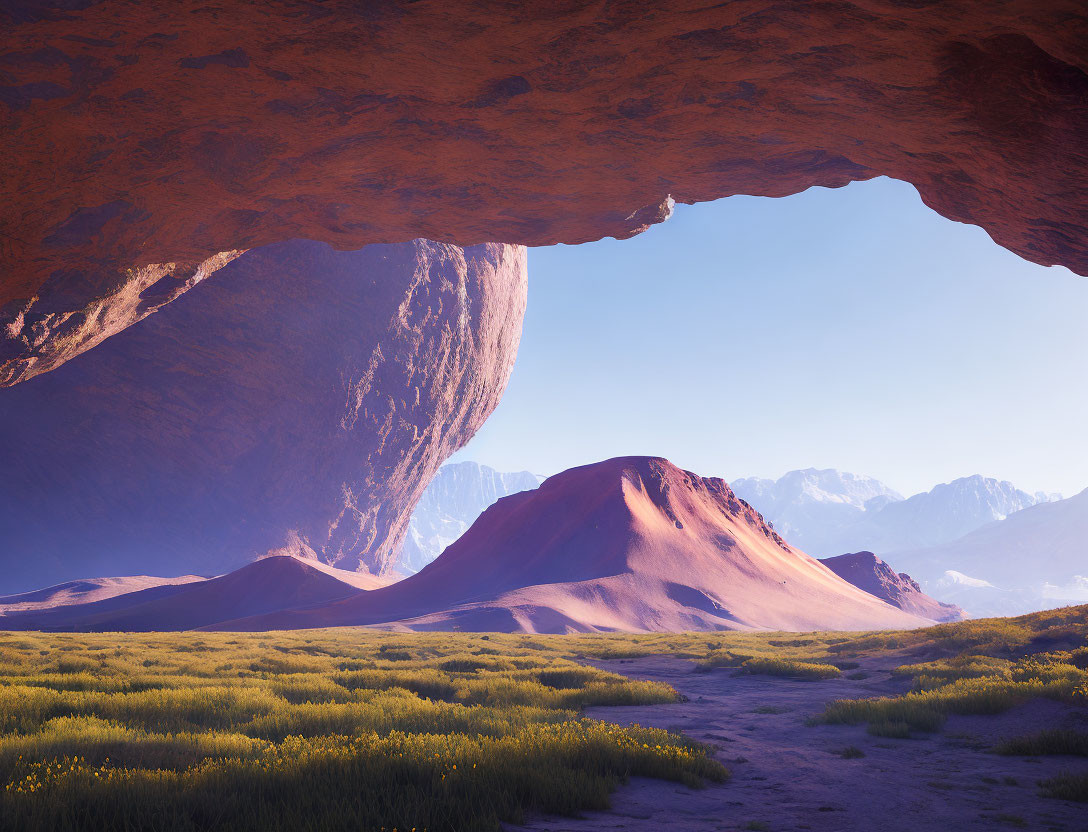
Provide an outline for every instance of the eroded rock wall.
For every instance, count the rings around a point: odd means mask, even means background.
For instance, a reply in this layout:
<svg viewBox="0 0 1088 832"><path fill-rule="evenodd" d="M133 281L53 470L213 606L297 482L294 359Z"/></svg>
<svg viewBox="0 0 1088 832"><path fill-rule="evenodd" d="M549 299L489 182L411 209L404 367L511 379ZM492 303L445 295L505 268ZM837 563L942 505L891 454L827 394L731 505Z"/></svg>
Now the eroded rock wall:
<svg viewBox="0 0 1088 832"><path fill-rule="evenodd" d="M55 365L76 346L99 341L98 305L103 297L140 295L134 275L171 272L186 279L213 257L291 238L319 239L342 249L422 237L459 242L571 243L634 233L668 214L668 196L687 203L741 193L777 196L884 174L914 183L927 203L950 219L979 224L1000 244L1029 259L1088 274L1088 17L1083 0L826 0L822 2L562 0L533 4L480 0L328 0L85 2L28 0L5 6L0 69L0 110L5 128L0 185L0 322L7 383ZM41 361L43 336L68 338ZM109 330L136 313L122 302Z"/></svg>
<svg viewBox="0 0 1088 832"><path fill-rule="evenodd" d="M0 534L3 545L3 589L14 590L97 574L221 574L269 551L280 550L317 558L344 568L382 572L394 559L415 502L443 460L472 435L495 407L508 380L518 345L526 297L526 252L519 246L487 244L466 248L421 240L338 253L322 242L294 241L267 246L242 256L156 314L56 370L0 392Z"/></svg>

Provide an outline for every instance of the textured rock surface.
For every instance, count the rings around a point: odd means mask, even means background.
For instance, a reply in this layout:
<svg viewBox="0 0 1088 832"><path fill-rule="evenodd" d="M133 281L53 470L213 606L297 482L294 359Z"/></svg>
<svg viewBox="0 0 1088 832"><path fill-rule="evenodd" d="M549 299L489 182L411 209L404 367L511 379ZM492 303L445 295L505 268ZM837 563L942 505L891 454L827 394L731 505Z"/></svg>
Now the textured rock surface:
<svg viewBox="0 0 1088 832"><path fill-rule="evenodd" d="M427 567L398 583L327 605L285 611L222 624L218 629L252 630L368 624L418 630L562 632L569 631L659 631L776 629L789 630L908 628L930 623L859 590L807 555L787 545L751 506L737 498L722 479L699 477L659 458L625 457L574 468L548 478L539 488L502 498L479 517L469 530Z"/></svg>
<svg viewBox="0 0 1088 832"><path fill-rule="evenodd" d="M959 621L966 617L964 610L953 604L943 603L923 593L918 583L905 573L896 573L890 565L871 552L857 552L819 560L820 562L846 581L892 605L911 613L938 621Z"/></svg>
<svg viewBox="0 0 1088 832"><path fill-rule="evenodd" d="M496 405L509 377L520 336L526 293L525 249L490 243L465 249L421 240L339 253L322 243L297 241L268 246L240 257L184 298L53 372L0 392L0 538L4 543L4 591L97 574L138 573L222 573L268 551L308 555L341 567L381 572L390 566L418 497L443 460L470 437Z"/></svg>
<svg viewBox="0 0 1088 832"><path fill-rule="evenodd" d="M965 3L936 0L832 0L816 3L674 1L650 7L634 0L567 0L531 5L486 0L218 2L179 0L166 5L125 0L28 0L3 7L0 102L5 128L0 208L0 321L10 342L2 352L8 382L35 370L23 366L61 316L91 330L75 340L90 345L104 332L93 320L101 297L140 295L140 273L194 275L210 257L292 238L318 239L345 249L422 237L455 241L570 242L634 233L668 214L668 195L686 203L740 193L776 196L886 174L916 184L926 202L947 217L983 226L997 242L1034 261L1088 270L1088 15L1082 0L1011 0ZM52 349L41 370L72 349Z"/></svg>

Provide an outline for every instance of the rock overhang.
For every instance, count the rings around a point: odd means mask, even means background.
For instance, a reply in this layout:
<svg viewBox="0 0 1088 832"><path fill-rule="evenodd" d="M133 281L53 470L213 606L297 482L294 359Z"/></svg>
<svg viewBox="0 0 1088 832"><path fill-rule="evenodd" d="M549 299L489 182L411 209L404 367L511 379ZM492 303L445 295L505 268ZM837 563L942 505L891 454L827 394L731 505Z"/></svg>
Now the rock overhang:
<svg viewBox="0 0 1088 832"><path fill-rule="evenodd" d="M1088 13L1077 0L957 3L865 0L786 4L755 0L709 5L696 0L674 0L648 11L644 3L577 0L527 6L482 0L359 3L288 0L260 4L179 0L167 7L114 0L75 4L44 0L8 9L0 102L6 121L3 233L7 267L0 286L0 304L32 297L52 275L204 261L215 254L301 237L348 249L421 237L467 245L490 240L534 245L628 236L663 218L666 198L691 203L740 193L773 196L886 175L912 182L930 206L948 218L980 225L1000 244L1031 260L1088 274Z"/></svg>

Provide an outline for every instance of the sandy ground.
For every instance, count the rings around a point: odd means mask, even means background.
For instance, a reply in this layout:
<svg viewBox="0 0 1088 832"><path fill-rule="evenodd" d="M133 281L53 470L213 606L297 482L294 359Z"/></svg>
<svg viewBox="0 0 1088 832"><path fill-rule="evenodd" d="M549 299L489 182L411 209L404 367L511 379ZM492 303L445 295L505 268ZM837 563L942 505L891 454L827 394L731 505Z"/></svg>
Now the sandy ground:
<svg viewBox="0 0 1088 832"><path fill-rule="evenodd" d="M804 721L833 699L900 692L906 686L891 677L889 660L863 662L864 680L795 681L770 677L736 676L728 669L696 674L690 661L664 657L594 663L598 666L637 678L668 682L688 698L688 702L658 706L590 708L587 715L621 724L635 723L681 731L716 748L716 755L733 773L730 782L692 791L677 784L636 778L613 795L612 811L571 818L539 817L511 830L585 831L590 830L771 830L951 832L1011 829L1088 831L1088 805L1039 797L1038 781L1061 771L1088 772L1088 758L1005 758L985 751L994 740L1049 727L1078 725L1088 731L1088 711L1046 701L1034 702L999 716L951 717L941 733L907 741L871 737L862 726L806 726ZM852 745L866 756L847 760L839 752Z"/></svg>

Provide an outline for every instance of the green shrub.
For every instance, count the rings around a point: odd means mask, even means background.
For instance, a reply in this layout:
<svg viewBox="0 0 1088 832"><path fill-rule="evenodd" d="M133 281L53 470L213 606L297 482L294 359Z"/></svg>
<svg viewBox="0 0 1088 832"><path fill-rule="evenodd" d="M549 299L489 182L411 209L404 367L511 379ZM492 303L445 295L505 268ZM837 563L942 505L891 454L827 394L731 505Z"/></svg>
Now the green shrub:
<svg viewBox="0 0 1088 832"><path fill-rule="evenodd" d="M762 674L809 680L824 680L840 676L840 669L829 664L773 658L751 658L743 661L740 668L748 673Z"/></svg>

